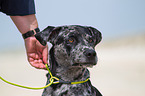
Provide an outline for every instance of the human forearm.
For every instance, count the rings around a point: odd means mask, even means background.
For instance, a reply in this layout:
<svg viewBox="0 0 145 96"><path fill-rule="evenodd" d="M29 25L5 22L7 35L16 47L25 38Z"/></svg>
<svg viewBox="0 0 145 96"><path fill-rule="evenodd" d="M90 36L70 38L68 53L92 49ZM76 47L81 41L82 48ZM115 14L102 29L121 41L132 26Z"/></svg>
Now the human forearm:
<svg viewBox="0 0 145 96"><path fill-rule="evenodd" d="M13 21L17 27L21 34L22 33L23 34L31 30L33 30L38 27L37 18L36 20L35 14L31 14L33 15L19 16L10 16Z"/></svg>

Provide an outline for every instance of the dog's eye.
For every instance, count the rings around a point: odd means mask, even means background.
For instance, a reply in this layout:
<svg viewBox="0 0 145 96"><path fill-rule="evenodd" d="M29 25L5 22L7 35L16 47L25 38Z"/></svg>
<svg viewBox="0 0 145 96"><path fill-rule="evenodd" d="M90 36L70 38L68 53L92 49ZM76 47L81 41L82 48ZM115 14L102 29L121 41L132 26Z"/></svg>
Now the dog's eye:
<svg viewBox="0 0 145 96"><path fill-rule="evenodd" d="M69 38L68 42L69 41L71 43L75 42L74 41L74 39L73 38Z"/></svg>

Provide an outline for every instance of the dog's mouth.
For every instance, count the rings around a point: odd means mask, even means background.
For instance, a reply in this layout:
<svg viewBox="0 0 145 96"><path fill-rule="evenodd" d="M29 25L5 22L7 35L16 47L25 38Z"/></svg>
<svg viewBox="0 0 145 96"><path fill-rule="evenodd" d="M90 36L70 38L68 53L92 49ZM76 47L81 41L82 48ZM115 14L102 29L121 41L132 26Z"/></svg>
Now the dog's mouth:
<svg viewBox="0 0 145 96"><path fill-rule="evenodd" d="M89 63L75 63L71 65L73 66L77 66L88 67L92 67L97 64L95 63L87 62Z"/></svg>

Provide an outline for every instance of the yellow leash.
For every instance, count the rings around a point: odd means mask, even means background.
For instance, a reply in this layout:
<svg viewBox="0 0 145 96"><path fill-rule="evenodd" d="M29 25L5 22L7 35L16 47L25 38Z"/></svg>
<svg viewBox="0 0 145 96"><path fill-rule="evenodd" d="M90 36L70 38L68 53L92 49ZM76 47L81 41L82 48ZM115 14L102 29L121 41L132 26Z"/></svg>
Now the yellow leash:
<svg viewBox="0 0 145 96"><path fill-rule="evenodd" d="M56 77L54 77L49 69L47 64L45 64L46 67L50 75L50 80L49 78L50 83L47 85L43 87L38 87L38 88L23 86L18 84L12 83L4 79L0 76L0 79L5 82L11 85L12 85L23 88L36 90L43 89L48 87L52 85L53 84L63 83L68 84L79 84L87 82L89 79L89 78L84 81L73 82L69 82L63 81ZM54 80L57 80L55 83Z"/></svg>

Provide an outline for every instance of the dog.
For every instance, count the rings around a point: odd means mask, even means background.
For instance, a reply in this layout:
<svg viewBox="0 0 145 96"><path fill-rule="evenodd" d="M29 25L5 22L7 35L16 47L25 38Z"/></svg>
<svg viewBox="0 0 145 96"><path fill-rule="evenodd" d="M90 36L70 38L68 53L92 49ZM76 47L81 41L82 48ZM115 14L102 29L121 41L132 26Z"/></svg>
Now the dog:
<svg viewBox="0 0 145 96"><path fill-rule="evenodd" d="M50 69L53 75L65 82L71 82L84 81L88 78L90 77L89 71L88 71L87 67L92 67L97 64L98 58L97 60L97 55L94 48L101 41L102 37L101 33L96 29L92 27L76 25L70 25L66 26L61 26L57 27L49 26L45 29L39 33L38 33L34 36L39 40L42 45L46 45L47 41L51 43L52 47L49 52L49 57ZM102 95L96 88L92 86L92 85L89 79L87 82L79 84L66 84L64 83L54 84L44 89L42 96L102 96ZM47 85L49 82L50 76L48 73L47 78L48 76Z"/></svg>

